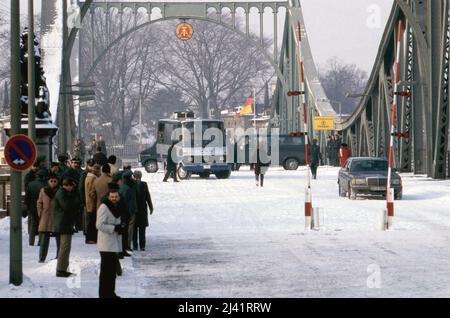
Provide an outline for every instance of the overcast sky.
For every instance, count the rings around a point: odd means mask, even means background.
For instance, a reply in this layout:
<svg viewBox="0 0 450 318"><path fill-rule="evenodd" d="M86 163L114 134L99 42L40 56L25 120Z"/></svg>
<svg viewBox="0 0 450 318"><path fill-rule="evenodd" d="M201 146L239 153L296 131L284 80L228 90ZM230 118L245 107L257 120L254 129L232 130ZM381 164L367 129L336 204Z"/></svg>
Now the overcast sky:
<svg viewBox="0 0 450 318"><path fill-rule="evenodd" d="M384 28L392 6L393 0L301 0L309 39L315 61L320 66L324 66L329 58L336 56L348 63L353 63L370 73L371 71ZM9 6L9 1L0 0L0 10L7 10ZM27 0L21 0L22 11L26 12ZM36 0L36 8L39 9L41 0ZM186 0L185 1L197 2L200 0Z"/></svg>

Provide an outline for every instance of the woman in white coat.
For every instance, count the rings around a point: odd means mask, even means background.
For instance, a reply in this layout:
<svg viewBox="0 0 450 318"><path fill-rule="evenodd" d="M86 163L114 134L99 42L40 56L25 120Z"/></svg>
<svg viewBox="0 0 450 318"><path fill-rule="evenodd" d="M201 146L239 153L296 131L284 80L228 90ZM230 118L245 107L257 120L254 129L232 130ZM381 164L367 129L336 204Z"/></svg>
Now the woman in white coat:
<svg viewBox="0 0 450 318"><path fill-rule="evenodd" d="M116 298L120 297L115 294L116 268L118 260L118 253L122 251L122 233L126 228L121 224L120 211L118 203L120 199L118 189L110 188L107 196L102 202L97 212L97 217L96 226L98 230L98 237L97 244L101 258L99 288L99 298Z"/></svg>

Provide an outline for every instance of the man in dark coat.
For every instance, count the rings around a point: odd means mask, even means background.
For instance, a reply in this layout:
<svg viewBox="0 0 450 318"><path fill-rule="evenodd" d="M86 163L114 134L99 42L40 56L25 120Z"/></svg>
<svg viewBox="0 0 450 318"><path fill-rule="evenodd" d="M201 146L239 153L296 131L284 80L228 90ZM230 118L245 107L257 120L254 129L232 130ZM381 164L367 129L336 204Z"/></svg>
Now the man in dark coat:
<svg viewBox="0 0 450 318"><path fill-rule="evenodd" d="M102 166L106 164L108 164L108 160L106 156L102 151L102 149L101 147L97 147L97 151L93 157L94 162L99 165Z"/></svg>
<svg viewBox="0 0 450 318"><path fill-rule="evenodd" d="M312 142L311 149L311 153L310 166L313 178L314 179L316 179L317 175L317 169L320 164L323 161L322 156L320 152L320 148L317 144L317 139L313 139Z"/></svg>
<svg viewBox="0 0 450 318"><path fill-rule="evenodd" d="M65 154L60 154L59 156L58 154L59 169L59 173L61 177L62 179L62 177L68 168L67 164L68 156ZM60 182L62 181L61 179Z"/></svg>
<svg viewBox="0 0 450 318"><path fill-rule="evenodd" d="M121 220L123 225L128 227L129 221L129 215L128 208L126 204L124 196L119 192L120 197L121 213ZM116 186L119 191L123 184L122 174L123 173L119 171L112 176L112 180L111 184L108 184L109 189L116 189ZM124 231L122 234L122 241L123 251L119 254L119 258L122 259L126 256L128 257L131 256L126 250L127 249L128 235L128 231ZM121 273L121 268L120 271Z"/></svg>
<svg viewBox="0 0 450 318"><path fill-rule="evenodd" d="M255 176L256 186L260 186L263 187L264 185L264 176L267 171L269 166L271 162L267 161L269 155L267 146L266 142L260 141L259 141L257 145L256 154L256 161L254 170Z"/></svg>
<svg viewBox="0 0 450 318"><path fill-rule="evenodd" d="M37 209L37 203L41 189L47 185L46 178L47 174L44 169L40 169L36 174L37 179L29 183L26 190L25 199L25 204L27 208L28 214L28 223L29 245L33 246L35 242L35 238L38 234L38 229L39 221Z"/></svg>
<svg viewBox="0 0 450 318"><path fill-rule="evenodd" d="M81 168L81 159L76 157L74 157L71 161L70 168L68 168L64 173L63 172L62 179L67 178L71 179L75 184L75 190L77 190L81 180L81 176L83 172ZM83 223L84 223L83 216L83 207L81 204L81 197L79 196L79 202L80 202L79 211L77 217L76 228L76 232L78 231L82 231L84 226ZM78 191L75 192L79 195L79 193Z"/></svg>
<svg viewBox="0 0 450 318"><path fill-rule="evenodd" d="M67 277L73 274L67 271L69 264L69 260L73 231L79 211L80 204L79 195L76 189L76 185L72 178L67 176L63 177L62 188L59 189L56 194L53 203L53 216L54 232L59 235L60 245L58 256L56 277Z"/></svg>
<svg viewBox="0 0 450 318"><path fill-rule="evenodd" d="M45 173L49 173L46 167L46 157L44 156L38 156L36 160L33 165L29 171L25 176L24 181L24 186L25 190L26 190L30 182L34 181L36 179L36 175L39 170L43 170Z"/></svg>
<svg viewBox="0 0 450 318"><path fill-rule="evenodd" d="M123 197L128 209L129 218L128 227L128 235L126 245L126 250L131 250L131 241L133 237L134 224L137 208L137 188L135 183L132 179L132 172L128 170L122 174L123 179L123 183L121 187L119 192Z"/></svg>
<svg viewBox="0 0 450 318"><path fill-rule="evenodd" d="M67 178L65 177L71 178L73 182L77 185L79 184L81 175L82 174L81 163L81 159L75 157L71 159L70 168L67 168L62 175L62 178Z"/></svg>
<svg viewBox="0 0 450 318"><path fill-rule="evenodd" d="M105 142L102 135L99 135L99 137L96 143L96 149L100 148L100 150L105 156L106 158L107 154L106 144Z"/></svg>
<svg viewBox="0 0 450 318"><path fill-rule="evenodd" d="M172 176L174 180L174 182L178 182L177 177L177 171L176 173L177 164L174 159L175 159L173 155L174 149L176 142L174 141L170 147L169 147L167 155L167 166L166 173L164 177L163 182L167 182L168 178Z"/></svg>
<svg viewBox="0 0 450 318"><path fill-rule="evenodd" d="M133 250L138 250L138 238L139 240L139 246L141 251L145 251L145 247L146 243L145 235L146 227L149 226L147 210L147 205L150 210L150 216L153 212L153 206L150 194L147 183L143 181L141 181L142 175L141 171L136 170L133 174L136 181L137 193L137 210L135 220L134 230L133 235Z"/></svg>

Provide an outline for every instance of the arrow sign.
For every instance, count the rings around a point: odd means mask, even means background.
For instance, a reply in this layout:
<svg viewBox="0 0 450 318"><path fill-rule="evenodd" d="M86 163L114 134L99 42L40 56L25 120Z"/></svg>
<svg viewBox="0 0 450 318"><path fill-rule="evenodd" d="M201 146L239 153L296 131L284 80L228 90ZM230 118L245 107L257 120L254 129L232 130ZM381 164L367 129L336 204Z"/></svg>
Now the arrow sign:
<svg viewBox="0 0 450 318"><path fill-rule="evenodd" d="M27 162L21 159L17 159L13 161L13 163L19 166L21 166L25 164Z"/></svg>
<svg viewBox="0 0 450 318"><path fill-rule="evenodd" d="M28 136L24 135L17 135L10 137L5 146L5 157L6 161L11 168L15 170L22 171L26 170L32 166L36 159L37 152L36 147L32 140Z"/></svg>

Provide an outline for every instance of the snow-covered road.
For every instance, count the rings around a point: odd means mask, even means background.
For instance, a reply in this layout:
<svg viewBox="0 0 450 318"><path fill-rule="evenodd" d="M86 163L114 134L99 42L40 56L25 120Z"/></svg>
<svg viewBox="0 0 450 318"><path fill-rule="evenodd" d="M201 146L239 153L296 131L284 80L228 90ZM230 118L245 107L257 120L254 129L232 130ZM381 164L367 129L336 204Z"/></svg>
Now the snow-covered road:
<svg viewBox="0 0 450 318"><path fill-rule="evenodd" d="M313 206L322 208L324 226L318 231L304 231L303 204L306 172L302 168L295 172L274 168L267 174L264 188L256 187L253 174L247 170L233 173L230 180L202 179L196 178L176 184L161 182L162 173L144 175L149 184L155 207L148 233L148 247L146 252L135 252L132 259L126 259L124 275L117 280L117 294L127 297L403 297L450 297L450 181L434 181L421 176L403 175L404 200L395 202L394 228L386 232L376 230L377 212L385 207L385 201L377 199L360 199L353 201L338 197L336 179L338 168L320 167L318 180L313 180ZM30 296L35 297L97 297L98 254L92 245L84 245L80 234L75 235L71 263L81 274L71 281L54 277L56 261L41 264L37 262L38 247L24 246L24 272L26 279L22 287L8 286L8 222L0 219L0 297Z"/></svg>

